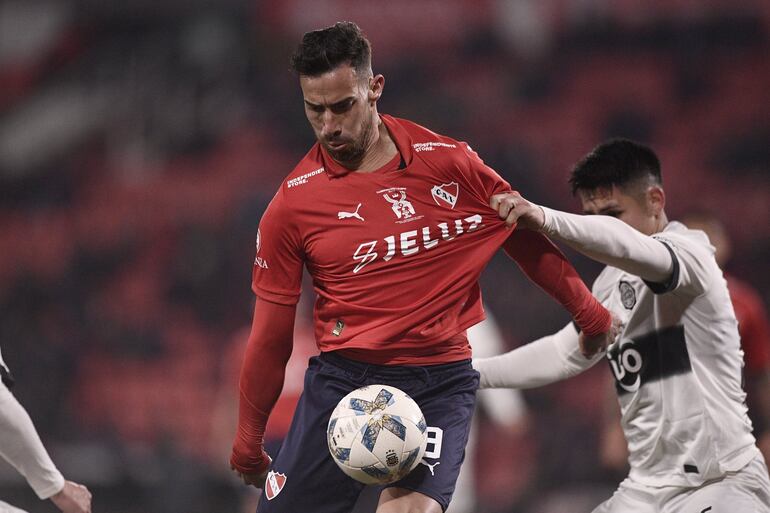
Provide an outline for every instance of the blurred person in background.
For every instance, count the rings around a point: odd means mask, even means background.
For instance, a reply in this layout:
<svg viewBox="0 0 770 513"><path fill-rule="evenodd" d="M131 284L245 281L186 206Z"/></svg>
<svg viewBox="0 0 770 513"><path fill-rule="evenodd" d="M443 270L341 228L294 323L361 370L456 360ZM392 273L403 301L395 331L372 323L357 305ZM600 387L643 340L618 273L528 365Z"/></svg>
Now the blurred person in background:
<svg viewBox="0 0 770 513"><path fill-rule="evenodd" d="M0 455L24 477L40 499L49 499L64 513L91 513L91 494L85 486L65 479L56 467L47 452L25 408L18 402L9 389L14 383L0 353L0 373L2 380L0 387ZM21 510L0 500L0 513L25 513Z"/></svg>
<svg viewBox="0 0 770 513"><path fill-rule="evenodd" d="M714 249L704 234L667 218L659 159L649 147L618 138L598 146L574 167L570 182L587 215L570 214L534 205L514 192L492 198L501 218L542 231L607 266L593 284L594 294L620 317L623 329L618 340L607 348L585 344L572 324L558 332L501 356L473 361L481 376L481 387L534 387L570 377L594 365L606 355L614 376L622 415L621 423L628 443L630 472L613 496L595 509L594 513L658 513L719 511L770 512L770 483L767 466L753 436L741 383L743 361L735 316L723 275L714 257Z"/></svg>
<svg viewBox="0 0 770 513"><path fill-rule="evenodd" d="M477 404L466 449L465 460L461 468L452 502L446 513L471 513L479 510L478 480L485 477L478 475L478 469L484 468L477 459L478 453L477 449L480 425L480 413L493 425L500 428L505 432L516 433L524 430L527 420L527 407L520 391L513 389L489 389L478 391ZM483 358L500 354L506 350L506 344L495 317L485 305L486 319L468 329L468 338L475 357ZM512 465L511 470L517 470Z"/></svg>
<svg viewBox="0 0 770 513"><path fill-rule="evenodd" d="M465 144L437 134L411 122L377 114L377 104L384 87L384 76L372 74L370 44L355 24L342 21L329 28L306 33L292 61L304 96L305 112L318 141L282 185L260 221L252 282L257 301L240 380L239 422L230 464L245 483L265 488L258 512L291 511L337 512L350 510L364 486L342 473L332 460L325 442L329 415L342 397L360 386L379 383L397 386L416 400L436 436L429 460L381 493L377 512L416 511L438 513L448 507L463 458L479 379L470 364L471 351L465 329L484 319L478 280L483 268L501 245L533 281L557 299L596 344L608 343L612 318L590 293L558 249L542 233L508 229L489 206L489 197L512 188ZM309 270L318 296L315 309L315 335L322 355L311 360L292 426L274 462L264 450L265 425L282 388L286 363L290 355L303 266Z"/></svg>

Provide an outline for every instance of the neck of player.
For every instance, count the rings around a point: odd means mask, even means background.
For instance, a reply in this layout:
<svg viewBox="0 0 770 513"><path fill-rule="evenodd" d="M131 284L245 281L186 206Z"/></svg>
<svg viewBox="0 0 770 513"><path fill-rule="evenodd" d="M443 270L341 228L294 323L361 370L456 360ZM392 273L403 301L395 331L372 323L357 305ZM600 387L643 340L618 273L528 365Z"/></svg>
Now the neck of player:
<svg viewBox="0 0 770 513"><path fill-rule="evenodd" d="M360 164L351 170L358 172L365 173L376 171L386 165L396 154L398 150L385 125L375 112L377 129L372 131L372 139L369 143Z"/></svg>

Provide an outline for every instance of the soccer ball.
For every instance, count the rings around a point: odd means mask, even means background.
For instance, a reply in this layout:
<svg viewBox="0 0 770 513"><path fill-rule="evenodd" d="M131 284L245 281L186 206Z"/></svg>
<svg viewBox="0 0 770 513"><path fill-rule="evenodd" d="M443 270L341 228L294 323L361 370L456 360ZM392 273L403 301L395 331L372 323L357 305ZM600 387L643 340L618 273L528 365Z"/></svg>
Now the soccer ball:
<svg viewBox="0 0 770 513"><path fill-rule="evenodd" d="M422 412L414 400L400 389L386 385L371 385L357 389L346 396L340 401L330 417L327 430L327 441L330 452L336 464L350 477L365 484L387 484L400 480L418 465L424 454L427 443L427 427Z"/></svg>

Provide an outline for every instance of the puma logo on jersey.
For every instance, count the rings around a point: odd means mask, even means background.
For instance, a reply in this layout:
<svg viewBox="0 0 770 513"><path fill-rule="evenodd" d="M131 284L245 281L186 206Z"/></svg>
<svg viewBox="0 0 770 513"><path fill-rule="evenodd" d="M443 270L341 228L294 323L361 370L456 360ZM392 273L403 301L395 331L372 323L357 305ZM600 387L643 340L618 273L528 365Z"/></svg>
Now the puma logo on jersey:
<svg viewBox="0 0 770 513"><path fill-rule="evenodd" d="M433 464L432 464L427 463L424 459L420 461L420 464L427 466L433 477L435 475L434 470L436 466L440 464L440 462L437 462Z"/></svg>
<svg viewBox="0 0 770 513"><path fill-rule="evenodd" d="M465 233L471 232L482 226L482 216L477 214L462 219L457 219L452 222L441 222L435 227L426 226L419 230L412 230L385 237L381 241L377 240L361 243L353 254L352 259L357 263L353 271L354 275L367 265L380 258L387 263L398 254L407 257L415 254L422 250L429 250L435 247L441 241L450 241ZM384 256L378 250L384 241Z"/></svg>
<svg viewBox="0 0 770 513"><path fill-rule="evenodd" d="M359 203L354 212L347 212L341 211L337 213L339 220L350 218L356 218L362 221L366 220L358 213L362 205L363 204Z"/></svg>

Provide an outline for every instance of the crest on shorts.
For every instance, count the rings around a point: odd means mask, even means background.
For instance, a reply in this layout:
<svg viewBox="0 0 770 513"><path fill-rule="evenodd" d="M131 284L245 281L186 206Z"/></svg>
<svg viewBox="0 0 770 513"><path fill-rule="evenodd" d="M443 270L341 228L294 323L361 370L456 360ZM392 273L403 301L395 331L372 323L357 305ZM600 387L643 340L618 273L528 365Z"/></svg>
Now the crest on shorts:
<svg viewBox="0 0 770 513"><path fill-rule="evenodd" d="M459 188L457 182L451 182L448 184L435 185L431 190L432 196L436 203L441 206L449 206L452 210L456 203L459 193Z"/></svg>
<svg viewBox="0 0 770 513"><path fill-rule="evenodd" d="M286 481L286 477L284 474L271 471L267 475L264 491L268 500L272 500L280 493L284 486Z"/></svg>
<svg viewBox="0 0 770 513"><path fill-rule="evenodd" d="M636 296L636 292L632 285L625 281L620 281L619 285L619 289L621 297L621 302L625 308L629 310L633 309L637 301Z"/></svg>

